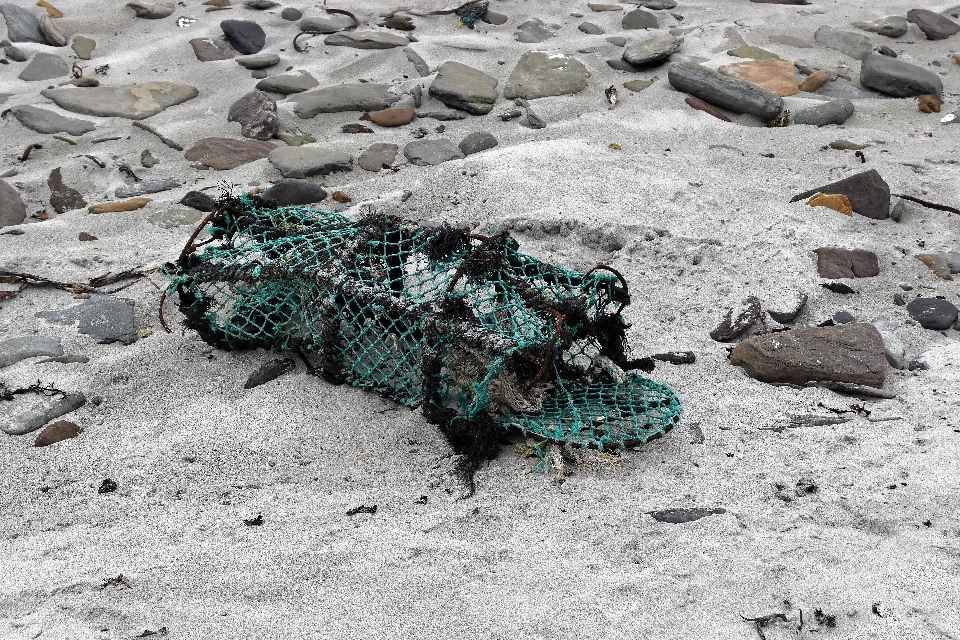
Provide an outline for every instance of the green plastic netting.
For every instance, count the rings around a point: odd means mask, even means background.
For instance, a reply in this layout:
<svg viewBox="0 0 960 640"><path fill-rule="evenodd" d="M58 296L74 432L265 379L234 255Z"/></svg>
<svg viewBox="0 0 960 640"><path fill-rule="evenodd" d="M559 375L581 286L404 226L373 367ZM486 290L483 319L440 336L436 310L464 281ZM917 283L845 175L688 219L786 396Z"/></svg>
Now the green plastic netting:
<svg viewBox="0 0 960 640"><path fill-rule="evenodd" d="M205 221L212 237L198 246L190 242L177 262L167 264L171 294L176 291L186 324L212 345L225 349L295 350L309 356L326 379L375 391L410 407L421 407L426 417L446 430L465 450L475 446L484 425L518 430L539 442L547 441L606 449L623 449L662 436L679 421L680 403L667 387L629 372L622 311L630 299L621 276L603 266L584 274L553 266L519 252L517 242L504 233L491 237L476 236L457 229L423 227L391 216L372 214L356 221L339 214L301 207L272 208L255 197L221 200L222 207Z"/></svg>

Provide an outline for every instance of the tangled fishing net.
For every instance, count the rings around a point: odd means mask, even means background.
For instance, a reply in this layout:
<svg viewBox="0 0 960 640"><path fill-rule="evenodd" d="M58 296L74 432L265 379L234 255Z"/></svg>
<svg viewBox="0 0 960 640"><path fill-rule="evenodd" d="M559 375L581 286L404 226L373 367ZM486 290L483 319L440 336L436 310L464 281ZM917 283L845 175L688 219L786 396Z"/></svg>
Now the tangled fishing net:
<svg viewBox="0 0 960 640"><path fill-rule="evenodd" d="M664 435L680 420L680 402L667 387L626 371L639 365L626 358L625 324L620 312L631 302L623 277L603 265L584 274L549 265L518 251L518 243L505 232L487 238L449 227L426 227L375 212L356 221L339 214L301 207L272 207L256 197L230 198L198 228L176 263L165 265L186 324L214 347L230 350L259 348L301 352L327 381L373 390L406 406L421 408L424 416L442 429L456 450L475 462L497 455L499 429L516 429L539 443L549 442L619 451ZM209 227L210 237L205 243L193 244L203 227Z"/></svg>

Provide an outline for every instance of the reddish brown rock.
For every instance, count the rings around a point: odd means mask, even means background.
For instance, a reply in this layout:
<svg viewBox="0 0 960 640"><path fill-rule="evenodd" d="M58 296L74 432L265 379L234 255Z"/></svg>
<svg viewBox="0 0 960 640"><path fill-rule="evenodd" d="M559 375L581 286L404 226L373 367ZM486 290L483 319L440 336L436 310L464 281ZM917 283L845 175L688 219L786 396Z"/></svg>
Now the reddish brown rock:
<svg viewBox="0 0 960 640"><path fill-rule="evenodd" d="M44 428L37 437L34 444L35 447L42 447L51 445L77 436L83 431L77 424L64 420L52 423Z"/></svg>
<svg viewBox="0 0 960 640"><path fill-rule="evenodd" d="M89 204L83 199L82 194L76 190L63 184L61 168L57 167L51 173L48 179L48 184L51 193L50 198L50 204L58 214L85 207Z"/></svg>
<svg viewBox="0 0 960 640"><path fill-rule="evenodd" d="M272 150L276 148L276 144L267 141L245 140L212 137L201 139L185 152L185 159L192 161L194 168L203 169L228 170L267 157Z"/></svg>
<svg viewBox="0 0 960 640"><path fill-rule="evenodd" d="M136 210L144 207L152 200L143 196L129 199L130 200L103 203L89 206L88 209L89 213L97 214L113 212L123 212Z"/></svg>
<svg viewBox="0 0 960 640"><path fill-rule="evenodd" d="M939 113L944 102L940 97L930 94L917 97L919 105L919 110L924 113L932 113L934 112Z"/></svg>
<svg viewBox="0 0 960 640"><path fill-rule="evenodd" d="M710 334L711 338L720 342L726 342L732 340L746 332L761 316L761 306L759 300L753 295L743 301L742 308L732 308L728 310L724 319ZM737 313L736 318L733 313Z"/></svg>
<svg viewBox="0 0 960 640"><path fill-rule="evenodd" d="M806 78L798 87L801 92L815 92L826 84L829 80L829 76L824 70L817 70Z"/></svg>
<svg viewBox="0 0 960 640"><path fill-rule="evenodd" d="M836 326L805 328L752 337L737 345L730 357L731 364L743 367L748 376L764 382L802 385L814 381L845 382L879 388L883 386L887 366L882 337L876 327L868 323L857 323Z"/></svg>
<svg viewBox="0 0 960 640"><path fill-rule="evenodd" d="M394 127L408 124L415 118L415 109L406 107L394 107L372 112L362 119L368 119L378 125L385 127Z"/></svg>
<svg viewBox="0 0 960 640"><path fill-rule="evenodd" d="M849 278L860 278L873 277L879 275L879 261L875 253L861 249L847 249L832 247L823 247L814 250L818 257L818 273L820 277L832 279Z"/></svg>
<svg viewBox="0 0 960 640"><path fill-rule="evenodd" d="M951 272L949 264L943 255L939 254L921 254L916 257L922 262L938 277L945 280L951 280Z"/></svg>
<svg viewBox="0 0 960 640"><path fill-rule="evenodd" d="M730 118L712 106L697 98L692 96L688 96L685 101L691 108L705 112L725 122L732 122Z"/></svg>
<svg viewBox="0 0 960 640"><path fill-rule="evenodd" d="M789 61L778 59L767 59L765 60L751 60L718 67L718 73L752 83L782 97L799 93L796 74L794 67Z"/></svg>

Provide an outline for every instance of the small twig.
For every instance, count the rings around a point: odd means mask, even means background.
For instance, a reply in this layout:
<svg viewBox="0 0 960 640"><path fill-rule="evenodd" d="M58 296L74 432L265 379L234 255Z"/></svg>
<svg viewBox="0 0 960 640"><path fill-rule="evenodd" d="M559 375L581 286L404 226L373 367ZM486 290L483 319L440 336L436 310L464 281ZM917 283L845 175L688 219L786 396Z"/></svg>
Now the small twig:
<svg viewBox="0 0 960 640"><path fill-rule="evenodd" d="M305 52L309 49L305 45L302 49L297 42L301 36L308 35L312 37L317 34L310 34L307 32L300 32L294 37L293 41L293 45L294 49L298 52Z"/></svg>
<svg viewBox="0 0 960 640"><path fill-rule="evenodd" d="M43 149L42 145L38 143L32 143L26 147L24 151L19 158L19 162L25 162L29 157L32 150L37 149Z"/></svg>
<svg viewBox="0 0 960 640"><path fill-rule="evenodd" d="M343 30L350 30L354 29L358 26L360 22L356 15L346 10L341 9L325 8L326 12L329 14L338 14L345 15L349 17L354 21L354 25Z"/></svg>
<svg viewBox="0 0 960 640"><path fill-rule="evenodd" d="M176 142L162 135L152 126L143 122L137 121L133 121L133 126L152 134L158 138L167 146L175 150L180 151L184 150L182 146Z"/></svg>
<svg viewBox="0 0 960 640"><path fill-rule="evenodd" d="M920 204L926 207L937 210L960 214L960 209L953 208L945 205L941 205L927 201L911 196L903 194L892 194L897 197Z"/></svg>
<svg viewBox="0 0 960 640"><path fill-rule="evenodd" d="M55 139L65 142L73 146L77 145L76 141L70 139L63 136L57 135L56 135L51 136Z"/></svg>
<svg viewBox="0 0 960 640"><path fill-rule="evenodd" d="M101 168L105 168L107 166L106 165L103 161L96 157L88 154L83 156L91 160ZM80 157L82 156L77 156Z"/></svg>

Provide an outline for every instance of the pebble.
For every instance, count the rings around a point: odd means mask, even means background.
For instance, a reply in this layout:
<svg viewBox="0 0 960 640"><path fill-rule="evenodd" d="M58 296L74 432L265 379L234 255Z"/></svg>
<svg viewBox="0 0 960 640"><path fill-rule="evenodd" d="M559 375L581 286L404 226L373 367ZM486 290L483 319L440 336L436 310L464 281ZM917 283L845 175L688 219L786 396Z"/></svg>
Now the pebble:
<svg viewBox="0 0 960 640"><path fill-rule="evenodd" d="M265 45L266 35L262 28L256 22L237 20L225 20L220 23L221 29L229 42L237 52L246 55L259 53Z"/></svg>
<svg viewBox="0 0 960 640"><path fill-rule="evenodd" d="M225 60L234 58L237 55L235 49L223 38L208 38L193 38L189 42L193 49L196 57L201 62Z"/></svg>
<svg viewBox="0 0 960 640"><path fill-rule="evenodd" d="M280 62L280 55L269 53L250 56L241 57L236 60L239 65L250 70L258 70L268 68L274 66Z"/></svg>
<svg viewBox="0 0 960 640"><path fill-rule="evenodd" d="M0 180L0 228L22 224L26 217L26 207L17 190L3 180Z"/></svg>
<svg viewBox="0 0 960 640"><path fill-rule="evenodd" d="M888 16L874 21L860 22L853 22L852 26L859 29L892 38L896 38L906 33L908 28L908 20L902 16Z"/></svg>
<svg viewBox="0 0 960 640"><path fill-rule="evenodd" d="M922 262L939 278L946 280L951 280L951 269L944 256L939 254L920 254L916 257Z"/></svg>
<svg viewBox="0 0 960 640"><path fill-rule="evenodd" d="M349 111L372 111L389 107L399 99L390 89L390 85L367 83L338 85L296 94L290 97L289 101L294 103L294 113L299 117L305 119L313 117L320 113L327 113Z"/></svg>
<svg viewBox="0 0 960 640"><path fill-rule="evenodd" d="M332 172L348 171L352 168L353 160L349 154L325 148L299 146L301 147L281 147L274 150L268 156L269 162L276 167L285 178L304 178L316 175L326 175Z"/></svg>
<svg viewBox="0 0 960 640"><path fill-rule="evenodd" d="M801 92L815 92L824 86L829 80L828 74L822 70L817 70L806 78L798 87Z"/></svg>
<svg viewBox="0 0 960 640"><path fill-rule="evenodd" d="M659 22L655 14L649 12L642 9L636 9L625 14L621 22L622 28L626 30L651 29L659 29Z"/></svg>
<svg viewBox="0 0 960 640"><path fill-rule="evenodd" d="M939 113L944 102L940 97L933 95L922 95L917 97L919 110L924 113Z"/></svg>
<svg viewBox="0 0 960 640"><path fill-rule="evenodd" d="M496 89L497 80L488 74L458 62L448 60L439 69L429 89L430 95L450 107L462 110L475 115L483 115L490 112L499 95Z"/></svg>
<svg viewBox="0 0 960 640"><path fill-rule="evenodd" d="M74 37L72 44L72 49L80 60L90 60L93 52L96 47L96 41L87 37L78 35Z"/></svg>
<svg viewBox="0 0 960 640"><path fill-rule="evenodd" d="M411 164L422 166L430 166L456 159L461 159L466 156L455 143L445 137L438 139L429 139L415 140L407 144L404 148L404 155Z"/></svg>
<svg viewBox="0 0 960 640"><path fill-rule="evenodd" d="M415 25L414 25L411 17L407 16L394 15L385 19L379 23L379 26L396 30L407 31L415 30Z"/></svg>
<svg viewBox="0 0 960 640"><path fill-rule="evenodd" d="M713 340L720 342L728 342L740 336L752 327L759 319L762 312L759 299L753 296L744 299L739 307L730 308L719 325L709 333Z"/></svg>
<svg viewBox="0 0 960 640"><path fill-rule="evenodd" d="M393 127L402 126L410 123L414 118L416 114L414 108L404 107L394 107L372 112L368 114L369 120L380 126L387 127Z"/></svg>
<svg viewBox="0 0 960 640"><path fill-rule="evenodd" d="M0 4L0 13L4 17L7 28L7 38L13 42L29 42L43 44L48 44L37 18L27 10L17 5L10 3Z"/></svg>
<svg viewBox="0 0 960 640"><path fill-rule="evenodd" d="M304 18L300 21L299 26L300 30L307 33L326 34L332 34L356 26L353 20L348 16L337 14L328 14L323 16L311 17Z"/></svg>
<svg viewBox="0 0 960 640"><path fill-rule="evenodd" d="M867 278L879 275L879 261L877 255L873 252L861 249L847 249L832 247L822 247L814 250L818 257L818 275L822 278L836 279L843 278Z"/></svg>
<svg viewBox="0 0 960 640"><path fill-rule="evenodd" d="M670 10L676 8L677 4L674 0L629 0L633 3L646 8L654 10Z"/></svg>
<svg viewBox="0 0 960 640"><path fill-rule="evenodd" d="M205 193L193 190L186 193L178 203L202 212L214 212L218 207L217 202L211 197Z"/></svg>
<svg viewBox="0 0 960 640"><path fill-rule="evenodd" d="M416 70L421 77L425 77L431 74L429 67L419 54L411 48L405 48L405 53L408 59L414 66Z"/></svg>
<svg viewBox="0 0 960 640"><path fill-rule="evenodd" d="M65 185L62 178L61 168L57 167L51 171L47 181L50 192L50 203L56 213L61 214L69 211L86 207L88 203L84 199L79 191Z"/></svg>
<svg viewBox="0 0 960 640"><path fill-rule="evenodd" d="M945 39L954 34L960 33L960 26L952 21L948 18L942 15L926 9L913 9L907 12L907 21L916 24L921 31L925 34L928 40L940 40Z"/></svg>
<svg viewBox="0 0 960 640"><path fill-rule="evenodd" d="M376 50L407 46L410 42L409 38L401 35L377 31L360 30L336 33L329 35L324 39L324 44L331 46L343 46L368 50L372 49Z"/></svg>
<svg viewBox="0 0 960 640"><path fill-rule="evenodd" d="M845 324L849 324L856 323L857 321L856 317L851 313L845 310L840 310L835 313L832 317L833 322L838 325Z"/></svg>
<svg viewBox="0 0 960 640"><path fill-rule="evenodd" d="M64 309L37 312L35 316L53 324L64 325L78 325L78 331L83 334L90 335L103 345L117 341L129 346L138 339L135 323L135 303L132 299L118 298L110 296L96 295L78 304Z"/></svg>
<svg viewBox="0 0 960 640"><path fill-rule="evenodd" d="M81 428L73 422L62 420L50 424L42 430L35 440L34 447L43 447L52 445L62 441L76 437L82 432Z"/></svg>
<svg viewBox="0 0 960 640"><path fill-rule="evenodd" d="M52 100L60 107L66 110L87 115L124 118L140 120L156 114L171 106L177 105L192 99L199 95L199 91L194 87L187 85L161 81L154 81L140 84L115 86L102 86L80 90L68 88L45 89L41 91L41 95Z"/></svg>
<svg viewBox="0 0 960 640"><path fill-rule="evenodd" d="M523 43L539 43L554 37L560 29L560 25L547 23L537 18L532 18L517 26L514 36L517 41Z"/></svg>
<svg viewBox="0 0 960 640"><path fill-rule="evenodd" d="M808 300L808 296L802 292L797 290L793 290L788 293L785 300L780 300L778 305L781 310L768 309L767 313L773 320L781 324L786 324L794 321L804 308Z"/></svg>
<svg viewBox="0 0 960 640"><path fill-rule="evenodd" d="M606 34L604 30L596 24L588 22L584 22L578 26L578 30L588 35L601 35Z"/></svg>
<svg viewBox="0 0 960 640"><path fill-rule="evenodd" d="M936 74L915 65L899 60L876 54L872 54L866 57L861 65L860 82L863 86L900 98L928 94L940 96L943 88L941 79Z"/></svg>
<svg viewBox="0 0 960 640"><path fill-rule="evenodd" d="M286 95L303 92L313 88L319 86L319 83L309 72L301 71L295 74L271 76L260 81L256 86L260 91L266 91Z"/></svg>
<svg viewBox="0 0 960 640"><path fill-rule="evenodd" d="M327 196L327 192L320 186L310 181L298 179L288 179L277 182L262 193L260 197L274 202L279 206L288 206L312 204L324 200Z"/></svg>
<svg viewBox="0 0 960 640"><path fill-rule="evenodd" d="M281 18L285 20L293 22L301 19L303 15L301 11L295 8L288 7L281 10Z"/></svg>
<svg viewBox="0 0 960 640"><path fill-rule="evenodd" d="M628 46L623 53L623 59L635 65L641 65L667 58L678 50L683 43L683 39L670 35L655 35L645 39L638 43Z"/></svg>
<svg viewBox="0 0 960 640"><path fill-rule="evenodd" d="M56 419L83 406L87 402L85 397L81 392L69 393L64 396L36 396L36 394L26 394L31 400L29 407L17 412L16 404L30 402L22 396L18 396L13 402L14 407L8 407L0 423L0 429L9 435L23 435L33 432Z"/></svg>
<svg viewBox="0 0 960 640"><path fill-rule="evenodd" d="M747 113L768 122L779 116L784 104L781 97L756 85L723 75L700 65L673 62L668 71L668 80L675 89L695 96L709 103L737 113Z"/></svg>
<svg viewBox="0 0 960 640"><path fill-rule="evenodd" d="M844 382L879 388L883 386L886 370L883 339L876 327L866 322L838 326L801 328L786 332L754 336L736 346L730 356L730 363L743 367L749 377L768 383L786 383L802 386L809 382L822 381Z"/></svg>
<svg viewBox="0 0 960 640"><path fill-rule="evenodd" d="M854 112L854 104L851 100L842 98L831 100L819 105L798 111L793 116L793 123L821 127L832 124L841 126Z"/></svg>
<svg viewBox="0 0 960 640"><path fill-rule="evenodd" d="M813 189L794 196L789 202L796 202L809 197L818 193L824 193L828 194L839 193L847 196L854 212L873 219L882 220L889 217L890 209L890 188L876 170L872 169L836 182Z"/></svg>
<svg viewBox="0 0 960 640"><path fill-rule="evenodd" d="M358 165L366 171L377 172L384 168L389 168L395 160L399 149L398 145L386 143L375 143L362 152L358 160Z"/></svg>
<svg viewBox="0 0 960 640"><path fill-rule="evenodd" d="M161 19L169 16L174 12L176 5L169 3L158 3L154 4L136 1L131 1L125 5L133 10L138 18L149 19Z"/></svg>
<svg viewBox="0 0 960 640"><path fill-rule="evenodd" d="M771 59L751 60L722 66L717 69L720 74L732 77L757 85L781 97L795 95L799 92L796 74L793 66L789 61L778 59Z"/></svg>
<svg viewBox="0 0 960 640"><path fill-rule="evenodd" d="M9 338L0 341L0 368L10 366L22 360L40 356L51 356L56 357L64 355L60 337L50 336L25 336L21 337Z"/></svg>
<svg viewBox="0 0 960 640"><path fill-rule="evenodd" d="M950 328L958 319L958 308L948 301L937 298L915 298L906 305L907 311L912 319L919 323L924 328L934 330L944 330Z"/></svg>
<svg viewBox="0 0 960 640"><path fill-rule="evenodd" d="M241 136L257 140L269 140L277 134L280 128L280 121L277 115L277 106L275 101L262 91L256 90L243 96L231 105L228 114L228 121L241 123Z"/></svg>
<svg viewBox="0 0 960 640"><path fill-rule="evenodd" d="M509 99L520 98L530 100L544 97L575 94L587 88L587 79L590 75L586 68L580 61L562 54L550 54L539 51L530 51L523 54L508 79L504 89L504 98Z"/></svg>
<svg viewBox="0 0 960 640"><path fill-rule="evenodd" d="M27 61L28 57L21 49L15 46L8 40L0 41L0 48L2 48L5 55L11 60L17 62L23 62Z"/></svg>
<svg viewBox="0 0 960 640"><path fill-rule="evenodd" d="M280 6L280 3L273 0L244 0L244 5L255 10L265 10L279 6Z"/></svg>
<svg viewBox="0 0 960 640"><path fill-rule="evenodd" d="M192 167L198 169L228 170L266 157L277 147L274 143L266 141L212 137L199 140L185 152L184 156L186 160L192 161Z"/></svg>
<svg viewBox="0 0 960 640"><path fill-rule="evenodd" d="M152 154L149 150L144 150L141 154L140 160L141 164L145 168L151 168L156 165L158 161Z"/></svg>
<svg viewBox="0 0 960 640"><path fill-rule="evenodd" d="M165 229L171 229L186 225L194 225L200 221L203 216L198 212L190 209L179 207L175 207L162 211L158 211L149 215L147 219L150 223Z"/></svg>
<svg viewBox="0 0 960 640"><path fill-rule="evenodd" d="M54 112L39 107L28 105L19 105L10 109L18 121L26 127L36 132L45 134L64 133L75 136L80 136L96 129L94 123L83 120L64 117Z"/></svg>
<svg viewBox="0 0 960 640"><path fill-rule="evenodd" d="M103 203L89 206L88 211L93 214L98 214L114 212L123 212L137 210L146 206L151 200L150 198L138 197L129 200Z"/></svg>
<svg viewBox="0 0 960 640"><path fill-rule="evenodd" d="M68 39L59 29L52 18L46 14L42 14L39 20L40 27L48 43L53 46L58 47L66 47Z"/></svg>
<svg viewBox="0 0 960 640"><path fill-rule="evenodd" d="M490 133L485 131L479 131L469 134L460 141L458 147L465 156L467 156L496 147L499 144L497 138Z"/></svg>
<svg viewBox="0 0 960 640"><path fill-rule="evenodd" d="M625 37L615 36L606 38L606 41L616 46L621 47L625 47L627 43L627 39Z"/></svg>
<svg viewBox="0 0 960 640"><path fill-rule="evenodd" d="M26 81L43 81L70 75L70 68L63 59L56 55L48 53L41 52L34 55L25 69L20 73L19 78Z"/></svg>
<svg viewBox="0 0 960 640"><path fill-rule="evenodd" d="M129 198L142 195L163 192L180 186L183 184L178 178L170 178L151 180L142 180L134 182L128 185L117 188L114 193L114 196L120 198Z"/></svg>

